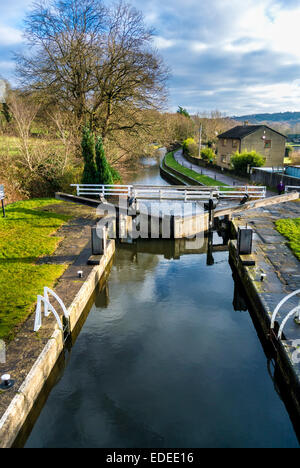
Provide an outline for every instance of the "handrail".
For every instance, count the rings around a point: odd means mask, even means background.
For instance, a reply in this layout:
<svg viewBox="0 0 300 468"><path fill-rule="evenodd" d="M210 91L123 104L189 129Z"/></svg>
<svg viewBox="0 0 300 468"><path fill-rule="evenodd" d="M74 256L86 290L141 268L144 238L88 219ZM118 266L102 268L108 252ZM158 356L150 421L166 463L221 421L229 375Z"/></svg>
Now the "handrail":
<svg viewBox="0 0 300 468"><path fill-rule="evenodd" d="M49 301L49 293L55 298L63 310L64 316L67 319L69 319L69 314L63 302L56 293L46 286L44 289L44 296L38 295L37 300L36 312L34 324L34 332L37 332L41 328L42 324L42 302L44 305L44 313L45 317L49 316L51 311L54 315L58 324L59 328L63 331L63 327L62 322L56 310L53 306Z"/></svg>
<svg viewBox="0 0 300 468"><path fill-rule="evenodd" d="M298 312L300 316L300 305L298 305L289 312L282 322L278 332L277 338L279 339L281 338L284 327L290 317L291 317Z"/></svg>
<svg viewBox="0 0 300 468"><path fill-rule="evenodd" d="M63 302L57 294L49 288L45 286L44 291L44 295L45 299L49 302L49 298L48 293L50 293L57 301L61 307L63 311L65 318L69 318L69 314ZM46 317L50 314L45 310L45 313L44 313Z"/></svg>
<svg viewBox="0 0 300 468"><path fill-rule="evenodd" d="M275 324L275 320L278 313L281 307L291 298L295 296L300 293L300 289L299 289L295 291L294 292L287 295L280 301L274 310L271 319L271 325L270 327L273 331ZM285 325L289 319L291 317L297 313L298 313L298 319L300 322L300 303L299 305L295 307L286 315L281 324L277 335L277 339L281 339L283 330Z"/></svg>
<svg viewBox="0 0 300 468"><path fill-rule="evenodd" d="M276 316L278 313L283 304L289 300L292 297L298 294L300 294L300 288L292 293L289 294L282 299L278 304L274 310L272 315L271 322L271 329L273 329L274 328Z"/></svg>
<svg viewBox="0 0 300 468"><path fill-rule="evenodd" d="M44 296L38 295L37 298L37 303L35 320L34 325L34 332L36 332L41 328L42 324L42 318L41 307L42 301L44 304L44 309L45 311L47 306L47 312L50 308L50 310L54 315L57 321L59 327L63 332L63 327L60 318L55 309L46 299Z"/></svg>
<svg viewBox="0 0 300 468"><path fill-rule="evenodd" d="M92 184L72 184L71 186L76 188L77 196L85 195L114 196L125 196L143 199L172 199L173 195L177 199L187 200L198 199L200 200L212 196L219 198L240 198L245 194L254 196L256 198L265 198L266 194L266 187L250 186L228 186L224 187L214 186L201 186L197 187L193 186L163 186L165 187L157 186L110 185Z"/></svg>
<svg viewBox="0 0 300 468"><path fill-rule="evenodd" d="M300 192L300 186L296 186L286 185L285 188L285 193L289 193L288 192L293 190L296 191Z"/></svg>

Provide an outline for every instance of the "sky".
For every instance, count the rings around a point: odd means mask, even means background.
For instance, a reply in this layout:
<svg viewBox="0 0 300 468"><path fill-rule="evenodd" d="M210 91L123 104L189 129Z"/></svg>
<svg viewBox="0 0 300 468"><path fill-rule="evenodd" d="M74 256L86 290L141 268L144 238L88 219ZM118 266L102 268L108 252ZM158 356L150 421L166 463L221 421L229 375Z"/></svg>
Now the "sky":
<svg viewBox="0 0 300 468"><path fill-rule="evenodd" d="M266 112L300 111L300 0L131 0L130 3L143 13L147 24L155 29L154 44L170 69L168 110L175 111L180 105L193 114L217 110L229 116ZM22 37L22 22L33 0L0 0L0 76L15 83L14 72L13 52L26 47Z"/></svg>

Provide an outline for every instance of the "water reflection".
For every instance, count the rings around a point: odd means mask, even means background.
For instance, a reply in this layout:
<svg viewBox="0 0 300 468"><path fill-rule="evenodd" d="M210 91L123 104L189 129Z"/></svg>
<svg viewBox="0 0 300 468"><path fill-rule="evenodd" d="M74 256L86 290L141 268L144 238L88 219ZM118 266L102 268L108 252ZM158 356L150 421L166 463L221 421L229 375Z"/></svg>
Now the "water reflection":
<svg viewBox="0 0 300 468"><path fill-rule="evenodd" d="M242 287L233 280L226 249L226 239L214 235L204 239L203 245L196 249L184 241L138 241L131 245L120 243L108 282L104 281L82 318L70 344L70 355L63 356L57 374L52 377L52 382L56 384L49 396L51 385L42 392L43 405L48 398L25 447L271 447L297 447L298 420L288 395L281 386L279 370L274 368L270 378L268 367L272 354L260 333L260 328L245 298ZM148 167L136 182L163 185L155 167ZM16 445L23 446L41 407L30 418ZM284 405L293 416L293 426ZM274 389L274 382L279 390L280 396Z"/></svg>
<svg viewBox="0 0 300 468"><path fill-rule="evenodd" d="M26 447L252 447L297 447L298 443L290 420L281 400L275 391L267 369L267 361L248 313L238 314L236 310L245 310L246 303L241 286L234 283L226 251L211 251L215 263L207 269L207 253L204 249L192 255L181 241L172 247L168 241L138 241L133 245L120 245L108 283L98 294L74 347L63 378L53 390L27 442ZM223 240L215 236L211 245L223 246Z"/></svg>

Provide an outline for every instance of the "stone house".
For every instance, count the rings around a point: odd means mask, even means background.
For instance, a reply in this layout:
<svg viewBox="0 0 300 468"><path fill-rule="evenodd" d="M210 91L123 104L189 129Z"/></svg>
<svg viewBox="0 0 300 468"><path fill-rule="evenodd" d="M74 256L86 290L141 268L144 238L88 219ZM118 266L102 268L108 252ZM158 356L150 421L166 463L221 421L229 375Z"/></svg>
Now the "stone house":
<svg viewBox="0 0 300 468"><path fill-rule="evenodd" d="M278 166L276 167L283 166L284 162L286 141L286 136L274 130L266 125L249 125L246 123L243 125L237 126L219 135L218 134L217 165L228 169L232 168L230 162L232 154L236 152L250 151L254 150L264 156L266 160L265 166L269 167Z"/></svg>

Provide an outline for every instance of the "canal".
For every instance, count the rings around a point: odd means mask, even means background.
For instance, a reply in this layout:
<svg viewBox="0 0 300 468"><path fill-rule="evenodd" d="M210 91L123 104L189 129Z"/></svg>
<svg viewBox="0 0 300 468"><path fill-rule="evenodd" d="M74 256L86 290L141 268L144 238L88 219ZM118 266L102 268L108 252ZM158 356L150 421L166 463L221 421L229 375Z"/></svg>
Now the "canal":
<svg viewBox="0 0 300 468"><path fill-rule="evenodd" d="M143 241L132 245L120 244L107 282L98 293L75 344L63 364L64 368L60 379L52 389L26 442L24 447L98 447L113 448L258 447L299 447L296 432L286 408L287 401L273 373L248 310L243 291L234 280L226 251L214 252L209 261L204 247L192 253L181 243L179 249L174 249L174 243L167 241ZM165 184L159 175L159 165L147 165L135 183ZM223 243L215 233L214 243Z"/></svg>

